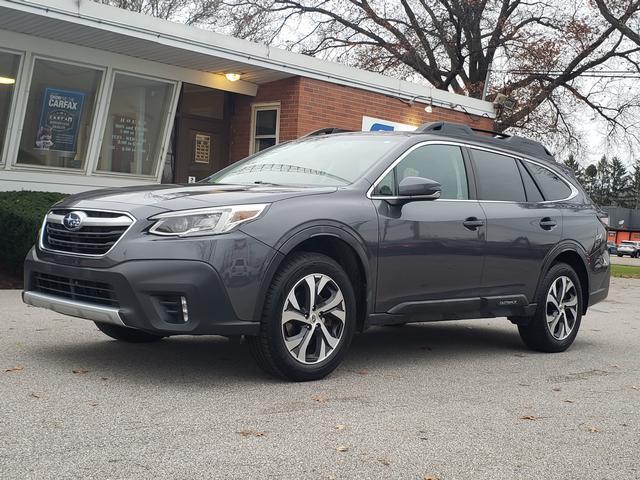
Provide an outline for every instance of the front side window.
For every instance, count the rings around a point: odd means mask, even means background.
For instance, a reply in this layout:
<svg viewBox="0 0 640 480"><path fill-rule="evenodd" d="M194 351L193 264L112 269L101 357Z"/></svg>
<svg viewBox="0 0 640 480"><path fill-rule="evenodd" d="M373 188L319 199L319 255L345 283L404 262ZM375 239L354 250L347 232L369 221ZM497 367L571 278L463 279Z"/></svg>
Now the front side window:
<svg viewBox="0 0 640 480"><path fill-rule="evenodd" d="M397 195L397 186L405 177L422 177L439 182L442 186L441 199L452 199L465 200L469 198L467 175L461 150L458 146L442 145L427 145L415 149L397 164L395 168L384 177L376 186L373 193L374 196L390 196Z"/></svg>
<svg viewBox="0 0 640 480"><path fill-rule="evenodd" d="M103 73L100 69L47 60L36 59L31 81L17 162L18 164L77 169L82 169L85 163L97 96Z"/></svg>
<svg viewBox="0 0 640 480"><path fill-rule="evenodd" d="M151 176L155 174L161 152L165 129L168 119L174 88L174 84L156 80L118 73L115 77L97 168L98 171Z"/></svg>
<svg viewBox="0 0 640 480"><path fill-rule="evenodd" d="M279 118L279 105L257 105L253 107L252 127L253 125L252 137L251 154L256 153L278 144Z"/></svg>
<svg viewBox="0 0 640 480"><path fill-rule="evenodd" d="M20 58L18 55L7 53L0 51L0 163L2 160L5 139L7 131L10 111L15 88Z"/></svg>
<svg viewBox="0 0 640 480"><path fill-rule="evenodd" d="M314 137L279 145L273 148L257 154L226 168L201 182L219 184L266 184L308 186L342 186L350 184L361 177L387 153L406 139L402 137L378 136L337 135L333 136Z"/></svg>
<svg viewBox="0 0 640 480"><path fill-rule="evenodd" d="M484 200L499 201L522 202L526 202L526 197L522 179L515 159L511 157L480 150L472 149L478 185L478 191L479 199Z"/></svg>
<svg viewBox="0 0 640 480"><path fill-rule="evenodd" d="M567 199L571 194L571 189L557 174L546 168L530 162L525 161L524 164L535 180L547 201Z"/></svg>

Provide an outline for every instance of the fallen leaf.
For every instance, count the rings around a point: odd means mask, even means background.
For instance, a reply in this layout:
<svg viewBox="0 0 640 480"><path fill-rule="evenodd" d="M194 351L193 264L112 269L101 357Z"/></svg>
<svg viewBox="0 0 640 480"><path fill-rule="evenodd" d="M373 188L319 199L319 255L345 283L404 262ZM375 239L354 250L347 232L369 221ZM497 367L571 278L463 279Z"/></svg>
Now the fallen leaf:
<svg viewBox="0 0 640 480"><path fill-rule="evenodd" d="M562 391L561 390L561 388L559 387L555 387L551 389L556 392Z"/></svg>
<svg viewBox="0 0 640 480"><path fill-rule="evenodd" d="M108 379L108 377L101 377L102 382L103 381L107 381Z"/></svg>
<svg viewBox="0 0 640 480"><path fill-rule="evenodd" d="M18 364L11 368L5 370L5 372L16 372L24 370L24 368L23 366Z"/></svg>
<svg viewBox="0 0 640 480"><path fill-rule="evenodd" d="M385 466L389 466L391 463L391 461L389 459L385 458L381 458L377 460L381 463L381 464Z"/></svg>
<svg viewBox="0 0 640 480"><path fill-rule="evenodd" d="M575 401L568 399L563 400L564 403L568 403L572 404L576 402Z"/></svg>
<svg viewBox="0 0 640 480"><path fill-rule="evenodd" d="M326 403L328 400L328 398L324 396L320 395L314 395L312 398L312 400L318 403Z"/></svg>
<svg viewBox="0 0 640 480"><path fill-rule="evenodd" d="M523 420L527 420L532 421L537 420L537 417L536 417L532 415L527 415L519 417L521 418L519 419Z"/></svg>
<svg viewBox="0 0 640 480"><path fill-rule="evenodd" d="M640 387L638 386L633 385L633 386L630 387L631 389L636 390L640 390Z"/></svg>
<svg viewBox="0 0 640 480"><path fill-rule="evenodd" d="M592 426L587 428L587 431L591 433L597 433L601 432L595 427Z"/></svg>
<svg viewBox="0 0 640 480"><path fill-rule="evenodd" d="M349 447L345 446L338 446L337 448L336 446L336 451L339 452L347 452L349 449Z"/></svg>
<svg viewBox="0 0 640 480"><path fill-rule="evenodd" d="M342 424L339 424L335 426L335 430L338 431L342 431L346 429L346 425Z"/></svg>
<svg viewBox="0 0 640 480"><path fill-rule="evenodd" d="M30 397L38 399L41 397L37 394L32 392L32 393L29 394Z"/></svg>
<svg viewBox="0 0 640 480"><path fill-rule="evenodd" d="M620 365L617 364L613 364L609 366L612 368L621 368Z"/></svg>
<svg viewBox="0 0 640 480"><path fill-rule="evenodd" d="M360 375L368 375L369 372L365 370L357 370L353 372L357 374Z"/></svg>
<svg viewBox="0 0 640 480"><path fill-rule="evenodd" d="M247 430L242 430L237 433L243 437L261 437L265 436L265 433L263 432L246 429Z"/></svg>
<svg viewBox="0 0 640 480"><path fill-rule="evenodd" d="M72 373L77 374L85 374L89 372L89 370L84 368L77 368L72 370Z"/></svg>
<svg viewBox="0 0 640 480"><path fill-rule="evenodd" d="M434 476L428 475L423 477L423 480L439 480L439 478Z"/></svg>
<svg viewBox="0 0 640 480"><path fill-rule="evenodd" d="M90 406L94 407L98 405L98 402L93 401L89 401L88 404Z"/></svg>

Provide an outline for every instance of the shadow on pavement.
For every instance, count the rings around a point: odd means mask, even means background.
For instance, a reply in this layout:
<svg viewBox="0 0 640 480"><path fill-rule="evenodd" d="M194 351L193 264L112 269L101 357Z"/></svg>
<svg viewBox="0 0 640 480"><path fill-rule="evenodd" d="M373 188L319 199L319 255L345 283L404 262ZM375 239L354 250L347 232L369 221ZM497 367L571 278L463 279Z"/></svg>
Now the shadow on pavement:
<svg viewBox="0 0 640 480"><path fill-rule="evenodd" d="M108 339L95 341L93 336L84 342L61 343L52 347L39 346L34 353L47 361L61 368L71 369L81 367L108 377L121 377L133 382L162 383L218 383L226 381L255 383L264 382L267 378L255 365L245 344L238 344L221 337L174 337L150 344L129 344ZM516 327L506 328L500 322L493 325L471 326L464 322L444 322L438 323L408 325L400 327L375 327L355 337L344 365L345 370L376 368L399 368L420 361L425 363L425 369L432 361L457 360L468 362L481 357L494 356L512 357L515 352L534 353L526 351L519 338Z"/></svg>

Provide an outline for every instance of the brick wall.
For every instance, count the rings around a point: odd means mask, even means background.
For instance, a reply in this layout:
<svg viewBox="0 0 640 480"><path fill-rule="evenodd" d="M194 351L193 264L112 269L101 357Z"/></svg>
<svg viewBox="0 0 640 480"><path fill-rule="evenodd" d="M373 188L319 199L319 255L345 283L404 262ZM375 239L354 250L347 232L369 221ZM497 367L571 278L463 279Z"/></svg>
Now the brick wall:
<svg viewBox="0 0 640 480"><path fill-rule="evenodd" d="M237 96L231 128L230 162L234 162L249 154L251 119L251 104L277 101L281 101L280 141L295 139L311 131L326 127L336 127L359 131L362 127L362 116L368 116L406 124L419 125L426 122L442 120L468 124L478 128L492 129L493 121L485 117L471 116L461 112L434 106L431 114L424 111L425 104L417 103L411 106L395 98L358 89L301 77L294 77L259 86L257 97Z"/></svg>

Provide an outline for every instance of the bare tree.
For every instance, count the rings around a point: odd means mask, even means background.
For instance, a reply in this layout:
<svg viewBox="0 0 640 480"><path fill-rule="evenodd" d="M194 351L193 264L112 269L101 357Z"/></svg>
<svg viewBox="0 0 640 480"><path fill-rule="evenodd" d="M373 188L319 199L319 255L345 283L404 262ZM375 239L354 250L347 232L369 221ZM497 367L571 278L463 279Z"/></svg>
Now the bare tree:
<svg viewBox="0 0 640 480"><path fill-rule="evenodd" d="M631 10L637 13L640 8L640 0L634 0L629 2L619 1L609 2L608 6L604 0L595 0L596 5L603 16L609 23L628 38L640 46L640 15L626 15L627 10Z"/></svg>
<svg viewBox="0 0 640 480"><path fill-rule="evenodd" d="M627 91L621 85L625 80L602 71L638 69L640 46L633 44L602 16L590 0L549 1L541 0L399 0L391 2L382 0L225 0L237 10L263 11L270 21L262 24L262 38L311 55L328 57L363 68L405 78L423 79L437 88L480 98L491 69L489 99L500 92L517 100L516 109L499 111L498 129L518 128L534 136L556 131L569 141L576 141L576 124L585 121L575 115L584 106L609 125L610 133L623 132L636 136L629 128L630 120L640 109L640 91ZM635 0L617 9L618 19L624 23L638 13L640 0ZM264 33L270 28L271 38Z"/></svg>

